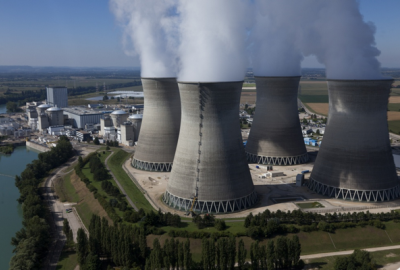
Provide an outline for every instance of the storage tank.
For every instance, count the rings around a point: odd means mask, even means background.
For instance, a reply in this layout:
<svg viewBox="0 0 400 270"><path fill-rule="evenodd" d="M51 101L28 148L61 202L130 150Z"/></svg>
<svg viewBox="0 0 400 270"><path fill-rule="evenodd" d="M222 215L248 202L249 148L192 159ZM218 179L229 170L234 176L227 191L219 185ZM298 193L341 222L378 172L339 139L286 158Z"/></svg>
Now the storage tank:
<svg viewBox="0 0 400 270"><path fill-rule="evenodd" d="M248 161L253 163L277 165L292 165L304 163L308 161L308 154L304 142L298 113L297 100L297 96L300 76L286 77L256 77L257 97L255 115L247 143L246 148L246 153Z"/></svg>
<svg viewBox="0 0 400 270"><path fill-rule="evenodd" d="M144 95L144 106L145 108L136 150L132 162L132 166L138 169L150 171L170 171L172 166L179 134L179 130L181 118L181 107L178 86L175 78L142 78L142 82Z"/></svg>
<svg viewBox="0 0 400 270"><path fill-rule="evenodd" d="M46 110L52 107L51 105L47 104L42 104L38 106L37 105L36 109L38 113L38 115L43 114L41 113L45 113Z"/></svg>
<svg viewBox="0 0 400 270"><path fill-rule="evenodd" d="M123 110L115 110L110 114L114 127L120 127L121 124L127 121L129 114Z"/></svg>
<svg viewBox="0 0 400 270"><path fill-rule="evenodd" d="M49 125L52 126L64 125L63 109L56 107L51 107L46 110L46 112L49 118Z"/></svg>
<svg viewBox="0 0 400 270"><path fill-rule="evenodd" d="M400 193L399 181L394 163L388 134L387 115L387 107L390 90L393 80L328 80L329 102L329 113L323 141L310 177L309 189L326 196L355 201L385 201L394 199L399 197Z"/></svg>
<svg viewBox="0 0 400 270"><path fill-rule="evenodd" d="M237 211L245 209L253 205L257 198L247 162L241 137L238 112L241 90L243 82L217 82L213 83L201 82L178 82L182 108L182 117L179 138L173 166L167 188L163 198L165 203L174 208L186 211L190 210L194 196L196 199L194 205L194 211L202 213L224 213Z"/></svg>

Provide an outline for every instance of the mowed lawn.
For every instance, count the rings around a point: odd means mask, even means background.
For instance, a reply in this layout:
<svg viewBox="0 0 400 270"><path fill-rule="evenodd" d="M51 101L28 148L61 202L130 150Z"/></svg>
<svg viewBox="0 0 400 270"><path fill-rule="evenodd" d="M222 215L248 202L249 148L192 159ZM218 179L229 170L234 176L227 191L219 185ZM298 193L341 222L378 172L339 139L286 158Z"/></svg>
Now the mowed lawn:
<svg viewBox="0 0 400 270"><path fill-rule="evenodd" d="M147 212L154 210L143 194L127 174L122 167L124 162L129 158L130 154L121 149L115 150L115 152L108 161L108 165L110 169L118 180L121 185L124 189L127 195L137 207L142 209Z"/></svg>

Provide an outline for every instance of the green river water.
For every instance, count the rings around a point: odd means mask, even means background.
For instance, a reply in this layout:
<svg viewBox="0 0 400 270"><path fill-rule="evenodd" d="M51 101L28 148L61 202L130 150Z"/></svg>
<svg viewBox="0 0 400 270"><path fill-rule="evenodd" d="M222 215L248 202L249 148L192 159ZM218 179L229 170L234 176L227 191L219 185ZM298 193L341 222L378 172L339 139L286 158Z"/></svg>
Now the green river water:
<svg viewBox="0 0 400 270"><path fill-rule="evenodd" d="M9 262L13 254L12 251L14 247L10 243L12 238L18 230L22 229L22 212L21 207L16 200L19 198L19 192L14 183L14 176L19 175L24 170L27 164L38 158L38 154L35 150L27 149L24 145L16 148L14 152L10 155L0 154L0 269L9 269Z"/></svg>

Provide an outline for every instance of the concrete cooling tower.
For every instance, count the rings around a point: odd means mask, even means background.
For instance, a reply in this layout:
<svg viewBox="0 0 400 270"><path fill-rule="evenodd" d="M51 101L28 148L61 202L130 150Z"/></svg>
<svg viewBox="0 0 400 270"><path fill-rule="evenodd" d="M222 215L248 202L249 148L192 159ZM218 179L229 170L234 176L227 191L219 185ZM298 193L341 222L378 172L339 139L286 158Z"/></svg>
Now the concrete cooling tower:
<svg viewBox="0 0 400 270"><path fill-rule="evenodd" d="M138 169L150 171L170 171L172 166L179 134L179 130L181 118L181 109L178 85L175 78L142 78L144 97L144 104L145 108L137 146L132 163L132 166Z"/></svg>
<svg viewBox="0 0 400 270"><path fill-rule="evenodd" d="M304 163L308 161L308 154L304 142L298 114L297 99L298 88L300 77L255 77L257 89L256 111L246 147L246 153L248 161L253 163L277 165L291 165Z"/></svg>
<svg viewBox="0 0 400 270"><path fill-rule="evenodd" d="M399 180L397 176L389 140L387 121L387 106L392 80L328 80L329 100L329 112L327 125L324 136L310 179L309 189L326 196L355 201L385 201L398 198L400 194Z"/></svg>
<svg viewBox="0 0 400 270"><path fill-rule="evenodd" d="M243 146L239 124L238 111L242 82L202 83L180 82L179 86L182 108L182 119L180 133L173 166L167 188L163 198L165 203L174 208L187 211L191 209L193 198L196 198L193 210L197 212L220 213L238 211L249 207L254 204L257 198L248 166Z"/></svg>

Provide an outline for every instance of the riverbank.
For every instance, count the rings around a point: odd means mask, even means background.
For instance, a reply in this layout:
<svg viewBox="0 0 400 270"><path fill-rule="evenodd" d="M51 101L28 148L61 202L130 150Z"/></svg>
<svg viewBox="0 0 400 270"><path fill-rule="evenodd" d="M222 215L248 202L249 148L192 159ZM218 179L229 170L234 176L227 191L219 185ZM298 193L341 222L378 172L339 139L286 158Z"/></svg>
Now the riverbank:
<svg viewBox="0 0 400 270"><path fill-rule="evenodd" d="M33 151L28 149L24 146L17 146L11 155L0 154L0 212L2 216L2 219L7 221L2 223L0 233L0 269L9 269L9 262L13 254L12 251L15 247L10 244L12 235L13 237L16 232L22 228L22 210L21 205L18 204L17 200L20 195L14 179L15 175L20 175L27 165L38 157L38 151L34 150Z"/></svg>

